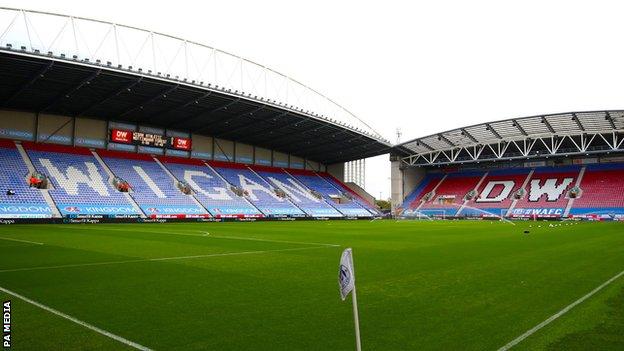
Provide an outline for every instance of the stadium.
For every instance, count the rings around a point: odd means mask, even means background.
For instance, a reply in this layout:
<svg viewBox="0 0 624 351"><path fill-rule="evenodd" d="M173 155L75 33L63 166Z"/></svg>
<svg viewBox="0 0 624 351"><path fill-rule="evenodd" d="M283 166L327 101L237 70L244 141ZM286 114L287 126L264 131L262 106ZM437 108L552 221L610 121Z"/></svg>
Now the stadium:
<svg viewBox="0 0 624 351"><path fill-rule="evenodd" d="M364 121L322 93L268 67L203 44L131 26L66 15L0 7L0 224L0 295L4 308L3 348L21 350L168 350L352 350L361 348L383 350L562 350L573 349L618 350L624 348L622 309L624 305L624 240L621 222L624 215L624 110L582 111L513 118L460 127L394 145ZM380 155L390 156L391 213L383 213L364 187L364 159ZM340 266L341 293L357 277L358 303L352 290L353 311L336 293L336 264L345 248L353 248L353 263Z"/></svg>

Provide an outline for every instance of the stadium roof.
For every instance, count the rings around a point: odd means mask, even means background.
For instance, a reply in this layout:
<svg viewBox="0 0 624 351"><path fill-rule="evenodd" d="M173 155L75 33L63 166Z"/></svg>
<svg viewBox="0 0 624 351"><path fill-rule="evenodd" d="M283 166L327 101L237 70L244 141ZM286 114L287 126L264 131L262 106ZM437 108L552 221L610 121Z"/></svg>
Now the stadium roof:
<svg viewBox="0 0 624 351"><path fill-rule="evenodd" d="M601 111L571 112L515 118L463 127L411 140L395 146L395 152L402 156L404 162L410 165L434 165L506 159L540 157L551 155L566 155L599 152L623 151L622 134L624 130L624 111L619 110Z"/></svg>
<svg viewBox="0 0 624 351"><path fill-rule="evenodd" d="M248 60L195 42L132 27L77 17L0 7L0 100L3 108L122 121L188 131L268 148L328 164L379 155L390 151L391 144L359 118L327 97L291 78Z"/></svg>

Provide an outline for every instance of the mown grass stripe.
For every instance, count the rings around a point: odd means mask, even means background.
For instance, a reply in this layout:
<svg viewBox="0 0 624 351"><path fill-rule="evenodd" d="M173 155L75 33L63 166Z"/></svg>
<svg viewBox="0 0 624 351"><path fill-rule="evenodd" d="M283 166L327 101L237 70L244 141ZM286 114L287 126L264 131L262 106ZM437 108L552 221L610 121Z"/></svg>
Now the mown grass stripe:
<svg viewBox="0 0 624 351"><path fill-rule="evenodd" d="M38 242L29 241L25 240L16 239L3 237L0 237L0 240L4 240L17 242L26 243L37 245L44 245L44 243Z"/></svg>
<svg viewBox="0 0 624 351"><path fill-rule="evenodd" d="M199 255L182 256L166 257L143 259L98 262L90 263L74 264L50 266L30 267L0 270L0 273L40 270L54 269L95 266L124 264L129 263L152 262L175 260L197 259L202 258L216 257L231 256L244 255L261 254L275 252L282 252L329 248L334 246L315 246L313 247L292 248L284 249L265 250L257 251L251 251L235 252L211 254Z"/></svg>
<svg viewBox="0 0 624 351"><path fill-rule="evenodd" d="M624 275L624 270L611 278L587 294L575 301L547 319L527 331L521 335L504 346L498 349L498 351L506 351L510 349L555 320L568 312L573 308L578 305L582 303L607 286L619 278Z"/></svg>
<svg viewBox="0 0 624 351"><path fill-rule="evenodd" d="M147 351L151 351L152 349L110 332L78 319L38 302L12 291L2 287L0 287L0 291L5 293L44 310L82 326L114 340L138 350Z"/></svg>

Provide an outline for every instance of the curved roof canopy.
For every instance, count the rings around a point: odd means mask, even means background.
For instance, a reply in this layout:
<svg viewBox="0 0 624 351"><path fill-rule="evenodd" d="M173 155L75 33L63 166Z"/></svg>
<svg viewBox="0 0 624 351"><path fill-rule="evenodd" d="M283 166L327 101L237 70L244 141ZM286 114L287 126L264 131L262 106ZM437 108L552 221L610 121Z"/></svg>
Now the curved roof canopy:
<svg viewBox="0 0 624 351"><path fill-rule="evenodd" d="M38 112L59 113L148 124L245 142L327 163L338 162L378 155L389 151L390 143L367 124L343 107L311 88L291 78L249 60L211 47L176 37L123 25L77 17L0 7L0 98L5 108L25 109Z"/></svg>
<svg viewBox="0 0 624 351"><path fill-rule="evenodd" d="M516 118L467 126L411 140L395 146L395 151L404 157L404 162L411 165L447 164L505 159L540 157L551 155L567 155L579 153L623 151L622 136L624 129L624 111L619 110L601 111L572 112Z"/></svg>

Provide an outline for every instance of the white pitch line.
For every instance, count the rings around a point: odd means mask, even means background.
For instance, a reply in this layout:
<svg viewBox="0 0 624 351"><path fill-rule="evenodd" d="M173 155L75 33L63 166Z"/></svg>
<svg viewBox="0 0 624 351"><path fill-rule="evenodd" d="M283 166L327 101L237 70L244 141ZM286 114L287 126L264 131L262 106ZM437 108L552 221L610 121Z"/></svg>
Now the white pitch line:
<svg viewBox="0 0 624 351"><path fill-rule="evenodd" d="M128 231L144 233L154 234L155 233L173 235L192 236L199 237L204 235L200 235L188 233L173 232L159 231L149 231L139 230L124 228L100 228L73 226L71 227L63 227L63 229L82 230L108 231L115 231L128 232Z"/></svg>
<svg viewBox="0 0 624 351"><path fill-rule="evenodd" d="M589 298L619 278L624 275L624 270L611 278L587 294L575 301L558 312L526 332L510 342L504 346L498 349L498 351L507 351L533 334L549 324Z"/></svg>
<svg viewBox="0 0 624 351"><path fill-rule="evenodd" d="M151 351L151 349L147 347L129 340L83 321L35 301L10 290L0 287L0 291L13 296L19 299L44 310L75 323L100 334L115 340L121 343L136 349L144 351Z"/></svg>
<svg viewBox="0 0 624 351"><path fill-rule="evenodd" d="M152 234L157 233L157 234L176 235L199 237L221 238L225 239L244 240L266 242L298 244L319 245L337 247L341 245L327 243L307 242L291 241L275 240L246 237L225 236L213 235L208 232L204 231L197 231L203 234L197 234L176 232L160 231L153 231L135 230L131 230L134 232L148 233ZM95 230L110 231L118 231L127 232L129 229L121 228L95 228ZM90 230L94 228L87 228L81 227L75 226L77 227L64 227L65 229L84 230Z"/></svg>
<svg viewBox="0 0 624 351"><path fill-rule="evenodd" d="M222 236L216 235L208 235L212 238L219 238L226 239L241 240L256 241L265 242L282 243L299 244L316 245L320 245L334 247L338 247L341 245L336 244L309 242L290 241L278 240L264 239L249 237ZM207 233L206 231L201 233Z"/></svg>
<svg viewBox="0 0 624 351"><path fill-rule="evenodd" d="M38 245L44 245L44 243L38 242L29 241L25 240L14 239L12 238L0 237L0 240L6 240L10 241L26 243Z"/></svg>
<svg viewBox="0 0 624 351"><path fill-rule="evenodd" d="M234 252L202 255L182 256L142 259L126 260L101 262L74 264L50 266L30 267L0 270L0 273L41 270L66 268L111 265L145 262L153 262L173 260L179 260L203 258L242 255L261 254L275 252L280 252L295 251L326 248L331 246L316 246L312 247L295 248L283 249L268 250L256 251L252 251Z"/></svg>

